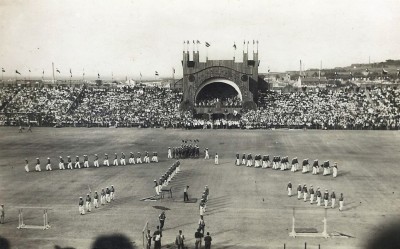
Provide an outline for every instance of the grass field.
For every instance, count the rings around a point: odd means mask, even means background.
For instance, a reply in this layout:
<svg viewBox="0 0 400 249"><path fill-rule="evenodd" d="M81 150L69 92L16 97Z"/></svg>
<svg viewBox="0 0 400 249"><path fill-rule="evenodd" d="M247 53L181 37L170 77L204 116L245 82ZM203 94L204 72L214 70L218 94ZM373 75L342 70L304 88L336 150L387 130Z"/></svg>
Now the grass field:
<svg viewBox="0 0 400 249"><path fill-rule="evenodd" d="M3 126L0 130L0 202L6 205L6 223L0 225L0 236L7 239L13 248L52 248L56 247L90 248L97 236L122 232L141 249L143 225L148 220L152 234L158 221L161 210L152 206L160 206L168 209L162 243L167 246L172 244L179 229L183 230L188 248L194 248L194 236L199 216L198 203L183 203L183 187L190 184L190 197L200 198L205 184L210 187L210 196L205 217L206 229L213 238L213 248L284 248L303 248L305 241L309 248L343 248L363 248L374 234L386 227L388 223L399 219L400 193L399 189L400 135L399 131L351 131L277 130L194 130L132 129L34 128L32 133L19 134L17 128ZM335 190L338 197L341 192L345 195L345 209L340 213L337 208L328 210L328 233L339 232L352 238L292 238L287 235L291 231L292 207L297 207L298 226L303 227L311 224L321 231L324 209L287 196L286 187L289 180L295 187L299 184L319 186L323 189ZM235 153L268 154L302 158L337 161L340 173L336 179L324 176L234 166ZM218 151L221 165L214 165L213 160L193 159L181 160L182 173L176 176L172 183L174 197L154 202L145 202L140 199L154 194L153 179L158 178L175 161L166 159L168 146L179 146L182 139L200 139L199 146L203 149L208 146L211 155ZM120 166L61 171L57 169L59 155L73 157L98 153L101 160L104 153L111 154L134 151L158 151L160 160L158 164ZM87 194L89 185L93 192L113 184L116 189L116 201L81 217L78 212L78 198ZM18 229L18 208L22 206L50 207L49 216L51 230ZM28 159L33 171L36 157L40 157L43 171L47 157L52 157L53 172L24 173L24 159ZM40 212L27 211L25 215L26 223L38 223L42 221Z"/></svg>

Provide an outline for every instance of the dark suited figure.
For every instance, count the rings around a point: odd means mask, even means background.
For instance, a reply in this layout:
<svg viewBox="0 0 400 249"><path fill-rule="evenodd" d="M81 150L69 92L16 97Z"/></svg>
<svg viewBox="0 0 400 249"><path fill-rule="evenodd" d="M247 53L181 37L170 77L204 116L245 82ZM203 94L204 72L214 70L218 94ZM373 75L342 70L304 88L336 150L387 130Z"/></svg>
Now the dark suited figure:
<svg viewBox="0 0 400 249"><path fill-rule="evenodd" d="M188 190L189 186L186 186L186 188L184 188L184 202L189 201L188 194Z"/></svg>
<svg viewBox="0 0 400 249"><path fill-rule="evenodd" d="M154 249L161 249L161 240L162 234L160 230L159 226L157 226L157 230L153 233Z"/></svg>
<svg viewBox="0 0 400 249"><path fill-rule="evenodd" d="M184 249L184 242L185 238L183 234L182 235L182 230L179 230L179 234L176 237L176 239L175 244L177 245L177 249Z"/></svg>
<svg viewBox="0 0 400 249"><path fill-rule="evenodd" d="M204 238L205 245L205 249L211 249L211 243L212 239L208 231L207 234Z"/></svg>
<svg viewBox="0 0 400 249"><path fill-rule="evenodd" d="M197 232L195 234L195 248L197 249L201 248L201 244L203 236L203 235L200 231L200 229L197 229Z"/></svg>
<svg viewBox="0 0 400 249"><path fill-rule="evenodd" d="M165 218L166 220L165 211L161 211L163 212L159 215L160 227L161 231L162 230L164 226Z"/></svg>

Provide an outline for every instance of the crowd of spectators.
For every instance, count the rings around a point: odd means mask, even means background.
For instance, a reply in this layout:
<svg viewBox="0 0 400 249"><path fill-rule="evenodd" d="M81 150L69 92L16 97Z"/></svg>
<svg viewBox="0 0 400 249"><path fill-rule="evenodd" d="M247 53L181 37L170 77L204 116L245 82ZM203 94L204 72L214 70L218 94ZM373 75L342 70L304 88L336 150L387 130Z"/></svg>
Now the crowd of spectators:
<svg viewBox="0 0 400 249"><path fill-rule="evenodd" d="M168 127L181 120L181 115L178 110L181 99L181 94L165 88L153 87L123 87L119 88L85 88L80 99L77 108L73 109L70 114L63 117L62 124L70 126L82 126L93 125L103 127L108 127L112 126L119 127L129 127L133 126L148 127Z"/></svg>
<svg viewBox="0 0 400 249"><path fill-rule="evenodd" d="M400 90L395 87L389 87L377 86L369 88L355 88L351 87L341 88L321 89L317 91L296 91L285 93L271 91L261 94L255 110L236 112L232 114L225 113L218 116L208 113L198 118L189 111L183 112L179 111L179 105L182 100L182 93L167 88L151 87L88 87L84 86L78 87L58 86L54 87L6 87L0 88L1 105L0 114L0 124L7 125L16 125L35 124L43 126L70 126L85 127L89 126L108 127L155 127L197 129L230 129L234 128L251 129L290 128L331 129L400 129ZM202 106L220 102L226 106L239 104L240 100L237 96L215 100L203 98L198 104Z"/></svg>
<svg viewBox="0 0 400 249"><path fill-rule="evenodd" d="M240 107L242 104L242 102L239 96L231 96L233 97L214 98L211 97L207 98L199 99L195 104L196 106L203 107L211 107L215 106L219 103L220 103L222 107Z"/></svg>

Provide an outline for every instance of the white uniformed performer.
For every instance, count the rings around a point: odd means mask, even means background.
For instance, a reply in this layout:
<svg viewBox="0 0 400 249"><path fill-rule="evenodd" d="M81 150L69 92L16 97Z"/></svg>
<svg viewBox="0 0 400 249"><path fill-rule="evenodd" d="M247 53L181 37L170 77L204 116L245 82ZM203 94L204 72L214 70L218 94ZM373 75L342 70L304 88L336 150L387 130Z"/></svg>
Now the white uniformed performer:
<svg viewBox="0 0 400 249"><path fill-rule="evenodd" d="M67 169L71 169L72 170L73 169L72 165L72 161L70 156L67 156L67 160L68 164L67 165Z"/></svg>
<svg viewBox="0 0 400 249"><path fill-rule="evenodd" d="M291 171L294 172L298 171L297 170L295 163L295 158L293 158L292 161Z"/></svg>
<svg viewBox="0 0 400 249"><path fill-rule="evenodd" d="M259 155L257 154L256 154L254 159L256 160L254 160L255 164L254 167L256 168L260 167L259 159Z"/></svg>
<svg viewBox="0 0 400 249"><path fill-rule="evenodd" d="M240 166L240 156L238 152L236 155L235 165L237 166Z"/></svg>
<svg viewBox="0 0 400 249"><path fill-rule="evenodd" d="M101 200L100 198L101 204L101 205L105 205L106 201L106 193L104 189L104 187L101 191L101 198L100 196Z"/></svg>
<svg viewBox="0 0 400 249"><path fill-rule="evenodd" d="M323 167L324 165L324 169L323 173L324 177L325 175L329 175L330 173L330 168L329 161L325 161Z"/></svg>
<svg viewBox="0 0 400 249"><path fill-rule="evenodd" d="M241 166L242 165L246 165L246 156L245 152L242 156Z"/></svg>
<svg viewBox="0 0 400 249"><path fill-rule="evenodd" d="M99 159L97 154L95 154L94 165L94 167L99 167L99 164L98 159Z"/></svg>
<svg viewBox="0 0 400 249"><path fill-rule="evenodd" d="M135 160L133 152L130 152L129 163L130 164L135 164Z"/></svg>
<svg viewBox="0 0 400 249"><path fill-rule="evenodd" d="M203 159L209 159L209 152L207 147L205 150L205 158Z"/></svg>
<svg viewBox="0 0 400 249"><path fill-rule="evenodd" d="M292 195L292 185L290 181L287 186L288 196L291 197Z"/></svg>
<svg viewBox="0 0 400 249"><path fill-rule="evenodd" d="M120 160L120 164L125 166L126 164L125 157L126 157L124 153L125 152L122 152Z"/></svg>
<svg viewBox="0 0 400 249"><path fill-rule="evenodd" d="M79 213L82 215L86 214L85 213L84 206L84 202L82 197L79 197L79 204L78 202L79 209Z"/></svg>
<svg viewBox="0 0 400 249"><path fill-rule="evenodd" d="M141 165L142 161L141 158L141 154L142 153L138 152L137 153L136 163L139 164L140 163Z"/></svg>
<svg viewBox="0 0 400 249"><path fill-rule="evenodd" d="M144 163L150 163L150 161L149 154L146 150L144 158Z"/></svg>
<svg viewBox="0 0 400 249"><path fill-rule="evenodd" d="M299 201L301 198L302 189L301 184L299 184L297 190L297 197Z"/></svg>
<svg viewBox="0 0 400 249"><path fill-rule="evenodd" d="M219 163L219 157L217 153L215 153L215 165L218 165Z"/></svg>
<svg viewBox="0 0 400 249"><path fill-rule="evenodd" d="M310 194L310 204L313 204L314 200L314 194L315 196L314 190L312 185L311 184L309 192Z"/></svg>
<svg viewBox="0 0 400 249"><path fill-rule="evenodd" d="M158 163L158 157L157 152L153 152L152 160L150 161Z"/></svg>
<svg viewBox="0 0 400 249"><path fill-rule="evenodd" d="M337 166L337 162L335 162L333 168L333 177L336 178L337 176L338 170Z"/></svg>
<svg viewBox="0 0 400 249"><path fill-rule="evenodd" d="M116 152L115 154L113 164L113 166L118 166L118 157Z"/></svg>
<svg viewBox="0 0 400 249"><path fill-rule="evenodd" d="M94 196L93 203L95 208L98 208L99 206L98 202L99 196L97 191L95 191Z"/></svg>
<svg viewBox="0 0 400 249"><path fill-rule="evenodd" d="M318 174L318 168L319 162L318 164L318 159L315 159L313 163L312 170L312 174L314 175Z"/></svg>
<svg viewBox="0 0 400 249"><path fill-rule="evenodd" d="M328 190L326 188L324 195L323 199L324 197L324 205L326 209L328 207L329 195Z"/></svg>
<svg viewBox="0 0 400 249"><path fill-rule="evenodd" d="M63 156L60 156L59 161L59 168L60 170L64 170L65 168L64 161L62 157Z"/></svg>
<svg viewBox="0 0 400 249"><path fill-rule="evenodd" d="M83 167L88 168L89 168L88 156L86 155L84 155L84 162Z"/></svg>
<svg viewBox="0 0 400 249"><path fill-rule="evenodd" d="M108 154L105 154L103 164L103 166L110 166L109 161Z"/></svg>
<svg viewBox="0 0 400 249"><path fill-rule="evenodd" d="M249 155L248 153L246 166L248 167L252 167L252 163L253 165L252 161L252 157L251 152Z"/></svg>
<svg viewBox="0 0 400 249"><path fill-rule="evenodd" d="M304 202L306 202L307 201L308 193L307 187L305 183L302 190L303 194Z"/></svg>
<svg viewBox="0 0 400 249"><path fill-rule="evenodd" d="M113 185L111 185L110 192L110 198L113 202L114 201L115 195L115 190Z"/></svg>
<svg viewBox="0 0 400 249"><path fill-rule="evenodd" d="M41 170L40 162L39 158L36 158L37 163L36 161L35 171L36 171L40 172Z"/></svg>
<svg viewBox="0 0 400 249"><path fill-rule="evenodd" d="M339 200L339 211L342 211L343 210L344 200L343 193L341 193Z"/></svg>
<svg viewBox="0 0 400 249"><path fill-rule="evenodd" d="M281 164L280 169L282 171L283 171L287 168L286 167L285 157L282 157L280 161Z"/></svg>
<svg viewBox="0 0 400 249"><path fill-rule="evenodd" d="M317 200L317 205L320 206L321 206L321 197L322 195L319 187L318 187L316 192Z"/></svg>
<svg viewBox="0 0 400 249"><path fill-rule="evenodd" d="M172 154L171 147L168 147L168 154L167 158L170 159L172 159Z"/></svg>
<svg viewBox="0 0 400 249"><path fill-rule="evenodd" d="M86 208L87 212L91 212L91 198L89 194L87 194L86 199Z"/></svg>
<svg viewBox="0 0 400 249"><path fill-rule="evenodd" d="M107 186L106 191L106 201L108 204L111 200L110 197L110 193L111 193L109 188Z"/></svg>
<svg viewBox="0 0 400 249"><path fill-rule="evenodd" d="M309 171L309 166L308 159L304 159L302 165L303 166L302 173L308 173Z"/></svg>
<svg viewBox="0 0 400 249"><path fill-rule="evenodd" d="M26 172L29 172L29 163L27 159L25 161L25 167L24 167Z"/></svg>
<svg viewBox="0 0 400 249"><path fill-rule="evenodd" d="M335 206L336 196L334 191L332 191L331 196L331 208L335 208Z"/></svg>
<svg viewBox="0 0 400 249"><path fill-rule="evenodd" d="M159 188L158 183L156 179L154 179L154 183L155 183L154 187L156 192L156 194L158 197L160 193L159 192Z"/></svg>
<svg viewBox="0 0 400 249"><path fill-rule="evenodd" d="M79 156L76 156L76 159L75 166L73 167L78 168L80 169L81 168L79 158Z"/></svg>
<svg viewBox="0 0 400 249"><path fill-rule="evenodd" d="M46 170L49 171L51 171L52 170L51 165L50 159L48 156L47 161Z"/></svg>

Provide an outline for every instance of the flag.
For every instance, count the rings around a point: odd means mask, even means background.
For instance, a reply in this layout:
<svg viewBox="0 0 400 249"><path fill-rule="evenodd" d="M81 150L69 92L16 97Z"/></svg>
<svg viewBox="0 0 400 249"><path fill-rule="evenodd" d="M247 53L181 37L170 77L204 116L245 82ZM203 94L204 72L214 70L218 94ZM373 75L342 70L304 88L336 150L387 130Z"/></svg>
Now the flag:
<svg viewBox="0 0 400 249"><path fill-rule="evenodd" d="M197 44L201 44L202 43L198 40L197 39Z"/></svg>
<svg viewBox="0 0 400 249"><path fill-rule="evenodd" d="M142 73L140 71L140 77L142 77Z"/></svg>
<svg viewBox="0 0 400 249"><path fill-rule="evenodd" d="M60 73L60 70L58 69L56 69L56 72Z"/></svg>
<svg viewBox="0 0 400 249"><path fill-rule="evenodd" d="M208 47L210 47L210 44L207 42L205 42L205 46Z"/></svg>
<svg viewBox="0 0 400 249"><path fill-rule="evenodd" d="M270 71L270 69L268 69L268 74Z"/></svg>
<svg viewBox="0 0 400 249"><path fill-rule="evenodd" d="M174 74L175 72L175 68L172 68L173 72Z"/></svg>
<svg viewBox="0 0 400 249"><path fill-rule="evenodd" d="M15 73L21 75L20 71L19 73L18 71L19 70L15 70Z"/></svg>
<svg viewBox="0 0 400 249"><path fill-rule="evenodd" d="M98 80L100 78L100 74L98 72Z"/></svg>
<svg viewBox="0 0 400 249"><path fill-rule="evenodd" d="M193 39L193 44L195 44L195 41Z"/></svg>
<svg viewBox="0 0 400 249"><path fill-rule="evenodd" d="M5 72L5 70L6 69L2 68L2 72Z"/></svg>
<svg viewBox="0 0 400 249"><path fill-rule="evenodd" d="M44 75L44 70L43 68L42 74Z"/></svg>
<svg viewBox="0 0 400 249"><path fill-rule="evenodd" d="M388 74L388 70L387 72L386 70L382 68L382 74L387 75Z"/></svg>
<svg viewBox="0 0 400 249"><path fill-rule="evenodd" d="M72 79L72 70L70 68L70 75Z"/></svg>
<svg viewBox="0 0 400 249"><path fill-rule="evenodd" d="M30 68L28 71L31 72Z"/></svg>
<svg viewBox="0 0 400 249"><path fill-rule="evenodd" d="M155 72L155 76L159 76L159 74L156 70Z"/></svg>
<svg viewBox="0 0 400 249"><path fill-rule="evenodd" d="M236 51L236 47L237 48L235 43L234 43L233 47Z"/></svg>

